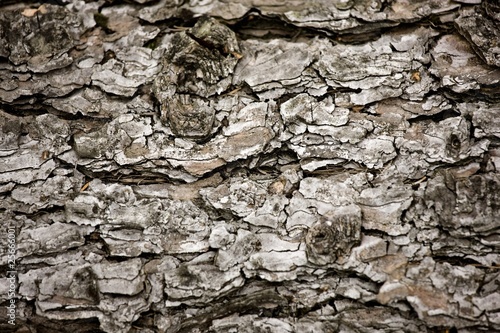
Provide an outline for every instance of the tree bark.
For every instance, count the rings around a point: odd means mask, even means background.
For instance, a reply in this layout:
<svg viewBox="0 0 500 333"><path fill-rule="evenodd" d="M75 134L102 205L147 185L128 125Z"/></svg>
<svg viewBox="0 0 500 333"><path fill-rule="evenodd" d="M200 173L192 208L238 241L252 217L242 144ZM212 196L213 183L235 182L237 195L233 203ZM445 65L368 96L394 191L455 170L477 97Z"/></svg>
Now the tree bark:
<svg viewBox="0 0 500 333"><path fill-rule="evenodd" d="M405 0L224 1L115 0L81 1L0 3L0 215L2 223L0 246L1 332L479 332L500 330L500 69L500 7L495 0Z"/></svg>

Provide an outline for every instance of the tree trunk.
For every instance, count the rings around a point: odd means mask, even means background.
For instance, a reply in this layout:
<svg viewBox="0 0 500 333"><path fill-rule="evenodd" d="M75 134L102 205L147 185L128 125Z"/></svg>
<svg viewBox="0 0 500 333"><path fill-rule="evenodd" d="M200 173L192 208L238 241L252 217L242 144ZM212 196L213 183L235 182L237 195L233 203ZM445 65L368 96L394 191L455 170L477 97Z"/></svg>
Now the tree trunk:
<svg viewBox="0 0 500 333"><path fill-rule="evenodd" d="M500 68L500 7L495 0L404 0L224 1L117 0L81 1L58 0L44 3L4 1L0 8L0 126L1 306L1 332L434 332L479 332L500 330Z"/></svg>

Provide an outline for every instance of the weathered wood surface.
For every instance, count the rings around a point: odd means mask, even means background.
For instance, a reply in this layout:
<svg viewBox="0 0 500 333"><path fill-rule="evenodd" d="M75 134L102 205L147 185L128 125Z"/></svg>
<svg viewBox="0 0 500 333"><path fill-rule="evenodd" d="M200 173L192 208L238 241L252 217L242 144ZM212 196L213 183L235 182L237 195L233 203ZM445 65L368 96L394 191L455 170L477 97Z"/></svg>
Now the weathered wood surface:
<svg viewBox="0 0 500 333"><path fill-rule="evenodd" d="M2 271L0 301L7 306L7 225L16 226L17 255L16 326L0 323L1 332L479 332L500 330L500 69L500 7L495 0L393 0L322 0L308 1L248 0L74 1L62 0L47 4L3 2L0 12L0 215L3 227L0 248Z"/></svg>

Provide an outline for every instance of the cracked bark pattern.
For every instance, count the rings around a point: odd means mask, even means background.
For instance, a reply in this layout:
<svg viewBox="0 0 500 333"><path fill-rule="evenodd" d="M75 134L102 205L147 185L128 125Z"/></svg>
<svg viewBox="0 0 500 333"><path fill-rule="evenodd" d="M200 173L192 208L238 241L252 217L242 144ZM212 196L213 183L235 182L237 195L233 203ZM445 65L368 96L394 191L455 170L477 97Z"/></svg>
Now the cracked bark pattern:
<svg viewBox="0 0 500 333"><path fill-rule="evenodd" d="M17 326L0 323L1 332L466 332L500 331L500 68L499 44L500 8L495 0L434 0L230 1L72 1L62 0L52 4L4 2L0 9L0 213L3 236L8 225L16 226L17 254ZM7 236L0 239L0 317L5 319L7 299Z"/></svg>

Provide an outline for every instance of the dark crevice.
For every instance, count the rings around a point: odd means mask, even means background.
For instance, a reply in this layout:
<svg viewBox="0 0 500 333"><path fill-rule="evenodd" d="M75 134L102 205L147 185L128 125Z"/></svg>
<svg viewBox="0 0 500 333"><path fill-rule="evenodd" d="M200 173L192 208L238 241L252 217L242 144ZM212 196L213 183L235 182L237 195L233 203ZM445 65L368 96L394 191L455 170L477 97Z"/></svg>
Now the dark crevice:
<svg viewBox="0 0 500 333"><path fill-rule="evenodd" d="M389 236L387 233L380 230L372 229L366 229L366 228L362 226L361 229L362 234L367 235L373 236L381 238L384 238Z"/></svg>
<svg viewBox="0 0 500 333"><path fill-rule="evenodd" d="M23 107L14 105L6 104L0 104L0 108L5 112L11 115L19 117L22 117L37 116L49 113L48 112L46 108L45 108L40 105L30 105L29 108L25 108L26 106Z"/></svg>
<svg viewBox="0 0 500 333"><path fill-rule="evenodd" d="M452 265L455 266L463 267L468 265L477 266L483 266L479 262L470 258L461 257L457 256L452 256L436 255L438 256L433 256L432 258L435 262L442 263L447 263Z"/></svg>
<svg viewBox="0 0 500 333"><path fill-rule="evenodd" d="M444 120L448 118L456 117L460 117L460 113L451 108L442 111L438 113L431 115L420 115L413 118L408 119L409 124L414 124L420 122L427 121L429 120L433 122L439 122Z"/></svg>
<svg viewBox="0 0 500 333"><path fill-rule="evenodd" d="M435 327L429 328L428 332L431 333L457 333L458 331L455 326L449 327L445 327L441 326L439 327ZM482 330L481 330L479 331L484 331ZM485 330L484 332L486 332Z"/></svg>
<svg viewBox="0 0 500 333"><path fill-rule="evenodd" d="M109 61L110 60L116 58L116 54L111 50L106 50L108 51L105 51L103 58L99 64L102 65L103 65Z"/></svg>
<svg viewBox="0 0 500 333"><path fill-rule="evenodd" d="M500 83L492 85L482 85L480 89L474 90L468 90L464 92L459 93L447 88L442 88L438 89L443 95L449 99L462 103L473 102L479 102L481 101L489 103L496 103L500 102Z"/></svg>
<svg viewBox="0 0 500 333"><path fill-rule="evenodd" d="M297 38L297 32L300 31L301 36L311 34L311 31L297 27L292 24L287 23L279 19L280 18L267 17L261 14L259 10L253 9L242 18L237 21L237 22L230 25L231 29L236 32L241 40L258 38L263 40L277 38L290 39ZM318 35L318 31L314 31L312 35L316 36ZM268 32L262 35L262 31L266 31ZM256 36L255 31L260 31Z"/></svg>
<svg viewBox="0 0 500 333"><path fill-rule="evenodd" d="M347 87L336 87L327 91L327 94L335 95L337 93L351 93L358 94L362 92L363 91L361 88L355 89Z"/></svg>
<svg viewBox="0 0 500 333"><path fill-rule="evenodd" d="M64 211L64 206L55 205L51 205L51 206L44 208L38 209L36 212L32 213L26 213L22 215L24 215L28 218L30 219L34 219L41 215L43 215L48 214L48 215L59 212ZM19 212L18 212L15 214L23 214ZM42 201L45 198L41 198Z"/></svg>
<svg viewBox="0 0 500 333"><path fill-rule="evenodd" d="M179 180L173 179L166 175L154 172L143 172L127 169L126 170L122 169L112 172L94 172L84 166L79 165L76 169L90 179L99 179L105 184L118 183L132 185L139 185L162 184L168 183L169 184L183 184L184 182Z"/></svg>
<svg viewBox="0 0 500 333"><path fill-rule="evenodd" d="M146 328L155 331L156 327L155 326L154 319L156 314L154 311L150 310L149 311L143 312L138 319L131 324L131 329L128 333L137 333L144 332L141 330Z"/></svg>
<svg viewBox="0 0 500 333"><path fill-rule="evenodd" d="M312 171L303 170L304 177L328 177L333 175L346 174L346 173L353 174L362 173L367 171L367 167L359 165L359 168L353 168L352 165L357 165L357 163L349 160L344 161L346 162L327 166L320 167ZM376 170L369 170L373 173L376 173ZM303 161L307 161L307 159L302 159Z"/></svg>
<svg viewBox="0 0 500 333"><path fill-rule="evenodd" d="M104 15L99 11L99 12L94 13L94 21L95 21L97 26L101 28L105 33L109 35L114 33L115 32L108 27L108 22L109 18L108 17Z"/></svg>
<svg viewBox="0 0 500 333"><path fill-rule="evenodd" d="M96 318L85 319L71 320L60 320L56 321L35 315L28 319L27 323L33 325L36 329L36 333L72 333L76 332L83 333L105 333L99 329L99 320Z"/></svg>
<svg viewBox="0 0 500 333"><path fill-rule="evenodd" d="M201 311L196 315L181 322L177 328L176 332L180 333L185 332L191 332L195 327L203 330L207 330L213 320L226 317L234 313L241 314L262 313L262 311L270 311L269 315L273 315L273 308L275 309L280 306L285 306L289 303L281 296L272 289L265 289L249 295L245 295L237 297L231 297L229 300L216 303L212 303L212 306ZM275 306L264 308L262 307L263 304L272 304Z"/></svg>

